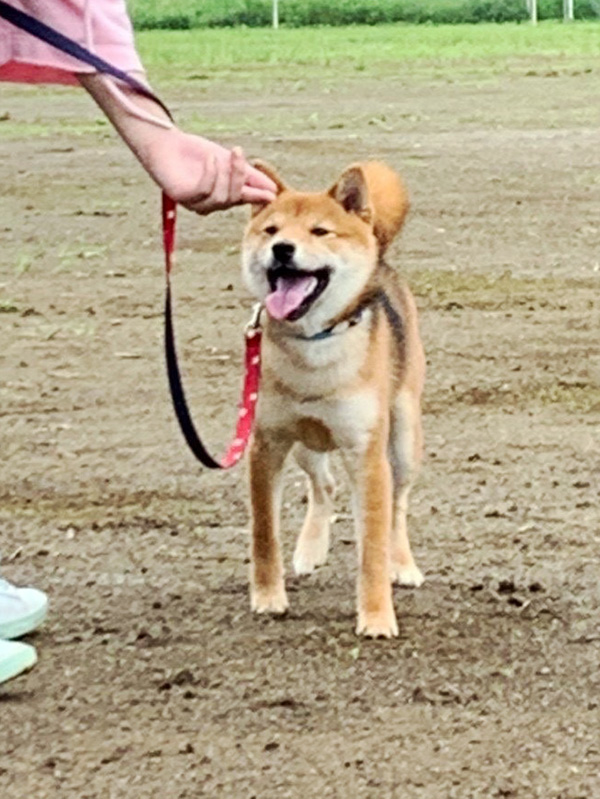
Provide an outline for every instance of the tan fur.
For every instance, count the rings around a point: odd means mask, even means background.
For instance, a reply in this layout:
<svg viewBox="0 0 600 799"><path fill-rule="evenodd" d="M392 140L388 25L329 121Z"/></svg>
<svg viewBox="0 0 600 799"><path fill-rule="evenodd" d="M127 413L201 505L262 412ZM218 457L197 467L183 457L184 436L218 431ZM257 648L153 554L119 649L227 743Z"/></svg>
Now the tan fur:
<svg viewBox="0 0 600 799"><path fill-rule="evenodd" d="M327 267L329 283L298 320L276 319L265 313L262 364L263 375L250 458L250 485L253 511L251 597L254 611L281 613L288 607L279 541L279 517L282 468L291 449L309 478L309 509L294 553L294 568L298 574L307 574L326 560L334 488L327 464L328 452L339 450L351 481L359 557L357 596L357 632L372 637L397 635L398 629L392 601L391 580L418 586L423 578L411 555L406 526L407 499L419 465L422 443L420 404L425 368L414 299L382 257L403 223L409 206L406 192L397 174L380 162L351 165L327 192L298 192L286 186L271 168L260 165L277 183L278 197L269 205L256 207L243 239L244 276L250 289L261 301L274 290L268 281L278 243L293 247L293 268L312 275Z"/></svg>

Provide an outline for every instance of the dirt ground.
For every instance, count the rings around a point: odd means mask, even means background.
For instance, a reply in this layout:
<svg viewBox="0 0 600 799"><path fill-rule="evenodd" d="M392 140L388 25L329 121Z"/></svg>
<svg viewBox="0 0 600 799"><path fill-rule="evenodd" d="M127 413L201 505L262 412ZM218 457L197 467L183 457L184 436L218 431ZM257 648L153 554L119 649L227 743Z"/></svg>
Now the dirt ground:
<svg viewBox="0 0 600 799"><path fill-rule="evenodd" d="M413 207L403 236L390 255L416 289L429 364L425 406L426 458L411 506L412 541L426 581L421 589L394 594L401 635L394 641L363 642L353 634L355 553L347 492L341 488L330 562L309 579L286 578L292 606L284 620L253 618L248 607L247 489L244 468L217 475L201 470L186 449L172 414L162 355L162 286L157 193L81 92L3 89L0 105L0 178L2 197L0 272L1 376L0 543L4 576L46 589L52 602L48 621L30 640L40 653L36 669L0 688L0 796L4 799L144 799L148 797L476 799L596 799L600 797L599 454L600 390L600 108L597 63L589 72L530 68L485 77L395 76L379 81L366 72L302 84L282 80L250 95L221 79L166 83L166 96L184 119L194 110L215 123L205 132L269 160L297 185L320 188L351 161L369 156L384 158L405 174ZM241 335L252 303L239 280L239 241L246 213L240 209L203 220L182 218L175 289L179 347L194 416L215 451L230 434L240 377ZM290 468L283 511L287 566L304 508L304 481Z"/></svg>

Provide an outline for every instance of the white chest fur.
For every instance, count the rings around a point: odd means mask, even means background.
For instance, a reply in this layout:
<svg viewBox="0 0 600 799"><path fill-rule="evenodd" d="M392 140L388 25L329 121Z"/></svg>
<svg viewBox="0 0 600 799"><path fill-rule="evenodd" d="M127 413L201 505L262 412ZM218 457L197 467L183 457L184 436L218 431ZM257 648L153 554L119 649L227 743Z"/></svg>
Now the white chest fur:
<svg viewBox="0 0 600 799"><path fill-rule="evenodd" d="M258 421L262 429L268 429L277 435L293 435L303 421L319 422L330 434L330 449L363 449L379 416L379 402L376 390L361 380L361 372L368 356L369 324L361 324L338 335L334 334L324 339L313 341L297 339L272 340L265 335L263 350L263 386L260 393L258 409Z"/></svg>

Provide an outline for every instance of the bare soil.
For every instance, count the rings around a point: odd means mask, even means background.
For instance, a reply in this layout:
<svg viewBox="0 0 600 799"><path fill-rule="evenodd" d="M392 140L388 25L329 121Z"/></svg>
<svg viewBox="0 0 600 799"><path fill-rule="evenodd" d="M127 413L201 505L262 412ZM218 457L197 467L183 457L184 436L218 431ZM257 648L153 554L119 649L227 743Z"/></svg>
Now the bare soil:
<svg viewBox="0 0 600 799"><path fill-rule="evenodd" d="M596 799L600 798L599 453L600 391L600 155L598 69L588 73L518 71L484 78L371 78L367 72L301 87L283 80L249 96L223 80L172 83L167 92L182 117L193 109L216 121L209 133L275 163L289 180L310 188L328 184L348 162L371 156L384 158L404 173L413 201L406 230L390 256L416 289L428 358L425 464L411 506L412 541L427 583L416 591L398 590L395 597L401 632L397 641L362 641L353 634L355 555L348 497L342 489L330 562L310 579L287 578L292 607L283 621L252 617L248 599L247 491L244 467L219 475L201 470L186 449L171 410L162 355L162 285L157 193L80 91L5 88L0 109L0 178L2 197L0 272L1 378L0 536L3 576L47 590L52 604L48 621L30 640L40 653L36 669L0 688L0 796L4 799L75 799L351 797L425 799ZM252 304L239 279L239 244L246 213L240 209L205 219L182 217L175 288L178 341L194 415L215 451L230 434L240 378L242 331ZM303 479L290 468L285 497L285 549L288 562L304 508Z"/></svg>

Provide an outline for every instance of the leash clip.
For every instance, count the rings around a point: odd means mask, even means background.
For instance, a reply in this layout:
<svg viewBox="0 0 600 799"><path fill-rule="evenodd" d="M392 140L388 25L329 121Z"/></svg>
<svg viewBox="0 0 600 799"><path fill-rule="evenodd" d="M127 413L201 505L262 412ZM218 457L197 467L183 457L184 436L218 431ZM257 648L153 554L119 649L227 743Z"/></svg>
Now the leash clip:
<svg viewBox="0 0 600 799"><path fill-rule="evenodd" d="M255 336L257 332L261 329L260 320L261 313L263 309L263 305L260 303L256 303L254 306L251 319L247 324L245 329L246 337L251 338Z"/></svg>

